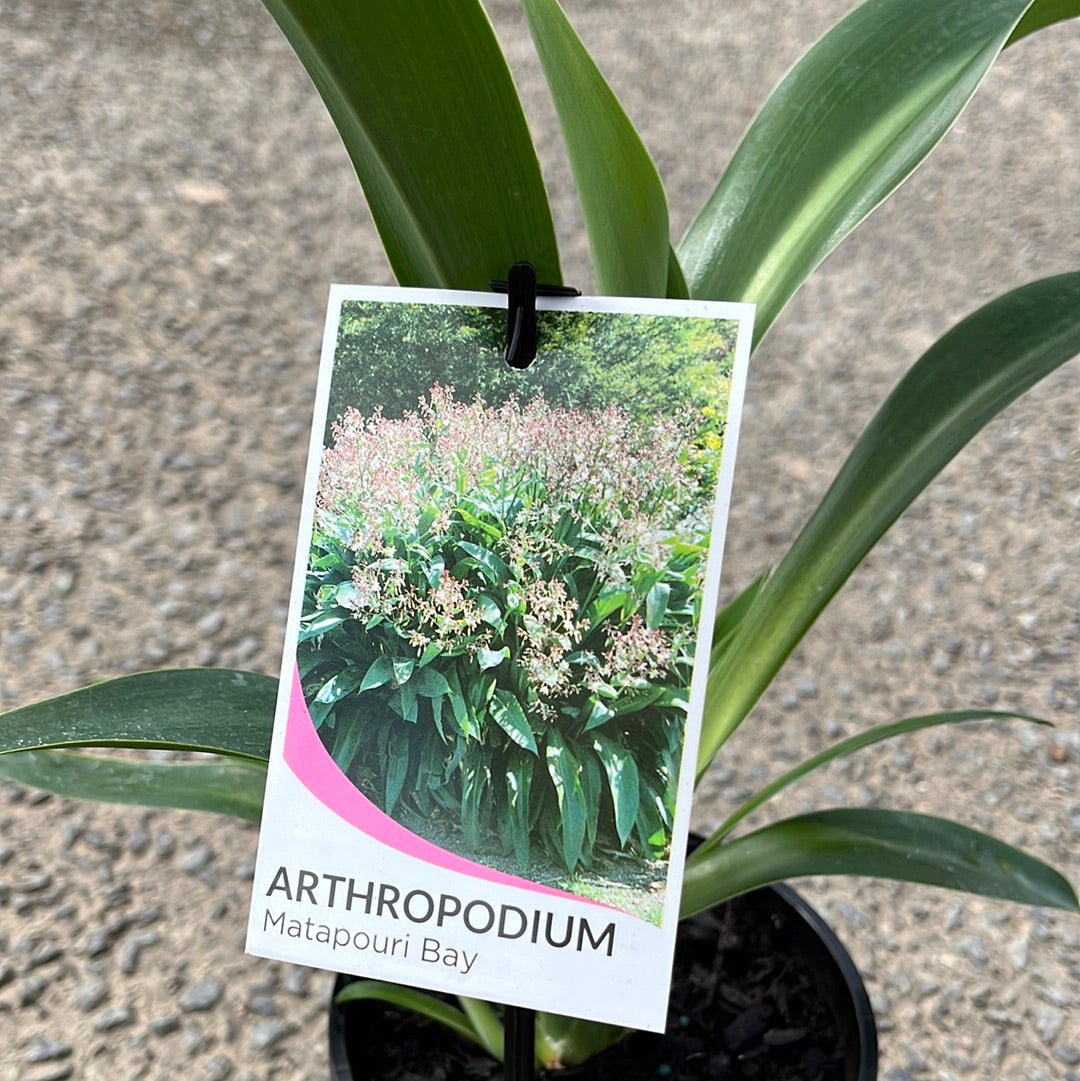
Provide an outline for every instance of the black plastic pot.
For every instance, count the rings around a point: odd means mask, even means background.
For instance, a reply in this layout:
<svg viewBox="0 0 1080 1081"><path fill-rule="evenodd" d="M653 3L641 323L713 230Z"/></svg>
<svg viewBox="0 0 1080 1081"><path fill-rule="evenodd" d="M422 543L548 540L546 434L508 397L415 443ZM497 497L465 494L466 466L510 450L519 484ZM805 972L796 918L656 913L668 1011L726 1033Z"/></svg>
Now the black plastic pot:
<svg viewBox="0 0 1080 1081"><path fill-rule="evenodd" d="M769 1045L796 1038L812 1046L803 1057L810 1063L828 1061L823 1068L810 1064L802 1075L789 1056L781 1068L763 1061L746 1065L764 1079L822 1076L844 1081L876 1081L878 1057L876 1028L865 987L846 949L817 912L791 888L779 884L736 899L741 919L765 920L772 945L769 958L757 964L798 982L792 994L815 1000L829 1019L820 1049L813 1032L798 1037L798 1030L778 1028L744 1053L747 1057L774 1053ZM371 1001L330 1008L329 1027L331 1081L399 1081L398 1072L443 1081L484 1077L479 1055L464 1041L420 1019L402 1018L398 1012ZM735 1023L754 1026L753 1006L744 1011L744 1016L692 1041L679 1029L689 1023L674 995L668 1034L660 1035L638 1033L584 1065L561 1073L569 1081L623 1081L628 1060L644 1073L643 1060L660 1062L648 1068L652 1076L706 1079L733 1077L731 1059L745 1052L731 1051ZM683 937L703 939L700 925L681 924L678 952L698 948ZM410 1065L397 1068L387 1065L408 1054ZM730 998L740 993L725 983L720 990ZM352 977L338 976L335 995ZM393 1040L394 1048L379 1048L378 1041ZM709 917L714 925L720 924L715 910Z"/></svg>

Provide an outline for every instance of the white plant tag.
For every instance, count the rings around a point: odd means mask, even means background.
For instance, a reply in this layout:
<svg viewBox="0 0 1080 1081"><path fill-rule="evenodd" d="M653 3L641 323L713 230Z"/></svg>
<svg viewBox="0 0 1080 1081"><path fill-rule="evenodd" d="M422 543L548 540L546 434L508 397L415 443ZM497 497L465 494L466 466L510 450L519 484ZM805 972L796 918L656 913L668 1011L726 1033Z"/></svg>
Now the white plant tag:
<svg viewBox="0 0 1080 1081"><path fill-rule="evenodd" d="M331 292L247 943L255 955L637 1028L663 1030L723 541L752 325L750 305L604 298L538 299L538 359L523 372L505 365L506 299L487 294L334 286Z"/></svg>

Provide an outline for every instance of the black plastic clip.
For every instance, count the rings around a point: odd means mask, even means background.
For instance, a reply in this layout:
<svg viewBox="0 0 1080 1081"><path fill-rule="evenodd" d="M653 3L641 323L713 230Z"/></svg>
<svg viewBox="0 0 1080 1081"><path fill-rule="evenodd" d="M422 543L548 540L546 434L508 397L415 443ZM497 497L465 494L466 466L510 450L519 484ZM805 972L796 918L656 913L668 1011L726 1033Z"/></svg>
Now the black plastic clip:
<svg viewBox="0 0 1080 1081"><path fill-rule="evenodd" d="M535 1074L535 1012L529 1008L507 1005L504 1011L504 1041L505 1081L533 1081Z"/></svg>
<svg viewBox="0 0 1080 1081"><path fill-rule="evenodd" d="M517 369L526 369L535 358L537 350L536 296L581 296L580 291L572 287L537 284L535 268L529 262L517 262L510 268L507 281L491 281L490 286L495 292L508 292L507 344L503 354L506 363Z"/></svg>

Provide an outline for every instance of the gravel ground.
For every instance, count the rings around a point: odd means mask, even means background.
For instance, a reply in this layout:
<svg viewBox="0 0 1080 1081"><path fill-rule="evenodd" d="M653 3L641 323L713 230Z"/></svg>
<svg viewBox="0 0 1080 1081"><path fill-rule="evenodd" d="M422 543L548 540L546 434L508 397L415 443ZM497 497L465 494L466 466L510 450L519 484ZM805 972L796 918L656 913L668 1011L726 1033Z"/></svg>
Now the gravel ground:
<svg viewBox="0 0 1080 1081"><path fill-rule="evenodd" d="M159 0L1 0L0 373L0 701L6 708L98 678L152 667L209 664L277 671L326 288L330 281L389 283L389 273L337 137L299 66L257 0L176 5ZM1020 401L965 451L856 575L702 788L700 823L716 820L761 781L842 735L887 718L970 704L1022 709L1052 718L1058 727L934 731L864 752L789 791L775 815L826 805L882 805L942 812L1021 844L1080 882L1080 580L1080 371L1074 362ZM324 975L243 956L242 939L256 832L209 816L134 811L68 801L6 786L0 789L0 1080L325 1078ZM885 391L920 351L967 311L1017 283L1080 266L1079 24L1046 31L1009 52L934 159L814 276L757 353L750 383L725 572L731 589L781 554ZM803 885L844 937L866 978L882 1030L882 1080L1080 1078L1080 919L894 883L817 879ZM849 6L848 0L792 4L573 0L566 6L643 132L668 186L676 234L700 205L754 109L797 54ZM589 273L569 177L513 2L492 0L538 136L561 234L566 278L588 289Z"/></svg>

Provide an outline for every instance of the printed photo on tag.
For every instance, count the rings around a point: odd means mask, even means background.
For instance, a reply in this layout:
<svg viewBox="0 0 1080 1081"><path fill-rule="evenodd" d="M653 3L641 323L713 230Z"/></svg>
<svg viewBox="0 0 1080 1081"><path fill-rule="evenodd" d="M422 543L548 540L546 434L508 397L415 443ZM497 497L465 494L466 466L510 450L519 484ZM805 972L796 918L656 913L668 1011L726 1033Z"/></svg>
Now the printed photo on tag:
<svg viewBox="0 0 1080 1081"><path fill-rule="evenodd" d="M663 1027L725 525L753 310L746 305L604 298L538 299L536 359L524 370L506 364L507 299L491 294L335 286L331 293L248 935L249 952L369 977L642 1028Z"/></svg>

